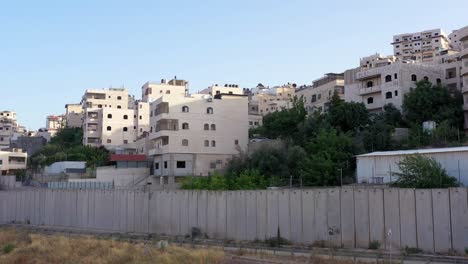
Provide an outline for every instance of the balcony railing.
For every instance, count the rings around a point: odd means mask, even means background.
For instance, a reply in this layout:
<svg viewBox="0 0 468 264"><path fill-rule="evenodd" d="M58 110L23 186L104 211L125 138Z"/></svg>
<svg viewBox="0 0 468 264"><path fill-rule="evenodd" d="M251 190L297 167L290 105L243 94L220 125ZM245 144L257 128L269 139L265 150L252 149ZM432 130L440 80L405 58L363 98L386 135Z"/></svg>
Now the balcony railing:
<svg viewBox="0 0 468 264"><path fill-rule="evenodd" d="M374 93L381 92L382 90L381 86L380 85L376 85L378 86L366 87L360 88L360 93L358 94L363 95Z"/></svg>

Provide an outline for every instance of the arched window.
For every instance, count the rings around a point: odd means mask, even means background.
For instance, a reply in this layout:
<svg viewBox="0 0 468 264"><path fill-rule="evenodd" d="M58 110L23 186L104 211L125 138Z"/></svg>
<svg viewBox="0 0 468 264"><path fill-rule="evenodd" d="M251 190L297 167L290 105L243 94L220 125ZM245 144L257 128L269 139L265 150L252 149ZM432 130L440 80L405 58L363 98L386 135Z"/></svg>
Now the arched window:
<svg viewBox="0 0 468 264"><path fill-rule="evenodd" d="M212 107L208 107L206 112L208 113L206 114L213 114L213 108Z"/></svg>
<svg viewBox="0 0 468 264"><path fill-rule="evenodd" d="M189 144L188 140L189 139L182 139L182 146L188 146L188 142Z"/></svg>
<svg viewBox="0 0 468 264"><path fill-rule="evenodd" d="M205 147L209 147L209 140L204 140L204 145Z"/></svg>
<svg viewBox="0 0 468 264"><path fill-rule="evenodd" d="M426 81L429 81L429 78L426 76L425 76L422 78Z"/></svg>
<svg viewBox="0 0 468 264"><path fill-rule="evenodd" d="M126 132L128 131L128 128L127 127L123 127L123 131Z"/></svg>
<svg viewBox="0 0 468 264"><path fill-rule="evenodd" d="M108 114L107 116L110 120L112 118L112 114Z"/></svg>
<svg viewBox="0 0 468 264"><path fill-rule="evenodd" d="M189 112L189 107L187 106L183 106L182 108L182 112Z"/></svg>
<svg viewBox="0 0 468 264"><path fill-rule="evenodd" d="M373 102L373 97L369 97L368 99L367 97L367 104L372 104Z"/></svg>
<svg viewBox="0 0 468 264"><path fill-rule="evenodd" d="M204 130L209 130L209 124L204 124Z"/></svg>
<svg viewBox="0 0 468 264"><path fill-rule="evenodd" d="M396 80L398 77L397 73L394 74L394 79Z"/></svg>
<svg viewBox="0 0 468 264"><path fill-rule="evenodd" d="M392 76L390 75L386 75L385 80L385 82L391 82L392 80Z"/></svg>
<svg viewBox="0 0 468 264"><path fill-rule="evenodd" d="M413 81L417 81L417 76L414 74L411 75L411 80Z"/></svg>
<svg viewBox="0 0 468 264"><path fill-rule="evenodd" d="M154 132L153 131L153 126L151 126L150 129L150 133Z"/></svg>
<svg viewBox="0 0 468 264"><path fill-rule="evenodd" d="M128 119L128 115L124 115L123 118L123 119L127 120Z"/></svg>
<svg viewBox="0 0 468 264"><path fill-rule="evenodd" d="M119 105L117 105L117 109L121 109L121 106Z"/></svg>
<svg viewBox="0 0 468 264"><path fill-rule="evenodd" d="M215 124L211 124L211 130L216 130L216 125Z"/></svg>
<svg viewBox="0 0 468 264"><path fill-rule="evenodd" d="M441 80L442 79L438 78L437 77L436 82L439 86L441 84Z"/></svg>
<svg viewBox="0 0 468 264"><path fill-rule="evenodd" d="M107 126L107 131L111 131L111 126Z"/></svg>
<svg viewBox="0 0 468 264"><path fill-rule="evenodd" d="M386 99L391 99L392 98L392 94L390 91L386 93Z"/></svg>
<svg viewBox="0 0 468 264"><path fill-rule="evenodd" d="M395 96L398 96L398 90L395 90L394 93Z"/></svg>
<svg viewBox="0 0 468 264"><path fill-rule="evenodd" d="M188 130L189 128L189 124L187 123L183 123L182 126L183 131L184 130Z"/></svg>
<svg viewBox="0 0 468 264"><path fill-rule="evenodd" d="M121 96L117 96L117 100L121 100L123 98Z"/></svg>
<svg viewBox="0 0 468 264"><path fill-rule="evenodd" d="M214 147L216 147L216 143L213 139L211 142L211 146Z"/></svg>
<svg viewBox="0 0 468 264"><path fill-rule="evenodd" d="M373 87L373 82L372 81L368 81L367 84L367 88Z"/></svg>

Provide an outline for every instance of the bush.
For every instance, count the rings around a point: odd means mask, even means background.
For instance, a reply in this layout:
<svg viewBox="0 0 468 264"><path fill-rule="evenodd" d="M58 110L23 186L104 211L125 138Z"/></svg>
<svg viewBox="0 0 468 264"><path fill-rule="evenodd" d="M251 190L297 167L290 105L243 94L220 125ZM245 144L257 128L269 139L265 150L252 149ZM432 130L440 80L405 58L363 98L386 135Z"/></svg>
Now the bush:
<svg viewBox="0 0 468 264"><path fill-rule="evenodd" d="M14 245L12 244L8 244L4 246L2 250L4 254L7 254L13 251L14 249Z"/></svg>
<svg viewBox="0 0 468 264"><path fill-rule="evenodd" d="M379 241L375 240L374 240L370 242L369 245L369 249L374 250L375 250L379 249L381 245Z"/></svg>
<svg viewBox="0 0 468 264"><path fill-rule="evenodd" d="M449 176L446 172L436 160L432 158L426 157L420 154L411 155L405 156L403 160L398 163L401 173L392 173L399 178L394 182L394 186L405 188L440 188L457 187L460 185L456 178Z"/></svg>
<svg viewBox="0 0 468 264"><path fill-rule="evenodd" d="M212 176L204 177L188 177L183 179L181 183L181 189L194 190L245 190L266 189L270 183L267 178L260 174L258 170L245 170L238 176L225 176L218 174Z"/></svg>
<svg viewBox="0 0 468 264"><path fill-rule="evenodd" d="M405 249L404 250L406 254L417 254L422 253L422 250L418 248L405 246Z"/></svg>

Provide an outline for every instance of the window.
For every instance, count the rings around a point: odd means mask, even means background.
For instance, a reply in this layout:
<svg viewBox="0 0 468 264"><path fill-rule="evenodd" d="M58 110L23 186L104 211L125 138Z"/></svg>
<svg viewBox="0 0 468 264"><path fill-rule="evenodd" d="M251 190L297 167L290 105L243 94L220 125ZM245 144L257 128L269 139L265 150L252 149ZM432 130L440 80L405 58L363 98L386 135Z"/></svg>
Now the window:
<svg viewBox="0 0 468 264"><path fill-rule="evenodd" d="M321 94L318 94L318 95L317 99L320 100L321 98Z"/></svg>
<svg viewBox="0 0 468 264"><path fill-rule="evenodd" d="M179 168L186 168L186 162L184 161L177 161L176 163L176 167Z"/></svg>
<svg viewBox="0 0 468 264"><path fill-rule="evenodd" d="M99 103L98 108L102 108L102 104L100 104Z"/></svg>
<svg viewBox="0 0 468 264"><path fill-rule="evenodd" d="M117 109L121 109L121 106L119 105L118 104Z"/></svg>
<svg viewBox="0 0 468 264"><path fill-rule="evenodd" d="M398 90L395 90L394 93L395 96L398 96Z"/></svg>
<svg viewBox="0 0 468 264"><path fill-rule="evenodd" d="M188 142L189 143L187 139L183 139L182 142L182 146L188 146Z"/></svg>
<svg viewBox="0 0 468 264"><path fill-rule="evenodd" d="M121 100L123 98L121 96L117 96L117 100Z"/></svg>
<svg viewBox="0 0 468 264"><path fill-rule="evenodd" d="M209 130L209 124L204 124L204 130Z"/></svg>
<svg viewBox="0 0 468 264"><path fill-rule="evenodd" d="M422 78L426 81L429 81L429 78L426 76L425 76Z"/></svg>
<svg viewBox="0 0 468 264"><path fill-rule="evenodd" d="M182 108L182 112L189 112L189 107L187 106L183 106Z"/></svg>
<svg viewBox="0 0 468 264"><path fill-rule="evenodd" d="M438 78L437 77L436 82L439 86L441 84L441 80L442 79Z"/></svg>
<svg viewBox="0 0 468 264"><path fill-rule="evenodd" d="M111 131L111 126L107 126L107 131Z"/></svg>
<svg viewBox="0 0 468 264"><path fill-rule="evenodd" d="M207 114L213 114L213 108L212 107L208 107L207 110Z"/></svg>
<svg viewBox="0 0 468 264"><path fill-rule="evenodd" d="M392 76L390 75L386 75L385 80L385 82L391 82L392 80Z"/></svg>
<svg viewBox="0 0 468 264"><path fill-rule="evenodd" d="M411 74L411 80L413 81L417 81L417 77L414 73L412 76Z"/></svg>
<svg viewBox="0 0 468 264"><path fill-rule="evenodd" d="M123 118L123 119L127 120L128 119L128 115L124 115Z"/></svg>
<svg viewBox="0 0 468 264"><path fill-rule="evenodd" d="M367 88L373 87L373 82L372 81L368 81L367 84Z"/></svg>
<svg viewBox="0 0 468 264"><path fill-rule="evenodd" d="M189 128L189 124L187 123L183 123L182 126L183 131L184 130L188 130Z"/></svg>
<svg viewBox="0 0 468 264"><path fill-rule="evenodd" d="M106 143L107 141L107 143L111 143L111 139L107 139Z"/></svg>
<svg viewBox="0 0 468 264"><path fill-rule="evenodd" d="M159 170L159 163L158 162L154 164L156 165L154 166L156 170Z"/></svg>
<svg viewBox="0 0 468 264"><path fill-rule="evenodd" d="M126 132L128 131L128 128L127 127L123 127L123 131Z"/></svg>
<svg viewBox="0 0 468 264"><path fill-rule="evenodd" d="M204 141L204 146L207 147L209 147L209 141L207 140Z"/></svg>
<svg viewBox="0 0 468 264"><path fill-rule="evenodd" d="M128 140L123 140L123 144L128 144Z"/></svg>
<svg viewBox="0 0 468 264"><path fill-rule="evenodd" d="M394 75L394 79L396 80L398 76L396 72Z"/></svg>
<svg viewBox="0 0 468 264"><path fill-rule="evenodd" d="M213 139L211 142L211 146L214 147L216 146L216 143Z"/></svg>
<svg viewBox="0 0 468 264"><path fill-rule="evenodd" d="M236 139L234 143L236 144L234 145L239 145L239 140Z"/></svg>
<svg viewBox="0 0 468 264"><path fill-rule="evenodd" d="M372 104L373 102L373 97L369 97L368 99L367 97L367 104Z"/></svg>
<svg viewBox="0 0 468 264"><path fill-rule="evenodd" d="M253 122L251 121L249 121L249 125L253 125Z"/></svg>
<svg viewBox="0 0 468 264"><path fill-rule="evenodd" d="M164 93L163 92L163 90L160 90L160 94Z"/></svg>
<svg viewBox="0 0 468 264"><path fill-rule="evenodd" d="M142 116L140 114L139 119L142 120Z"/></svg>
<svg viewBox="0 0 468 264"><path fill-rule="evenodd" d="M392 97L392 93L391 92L387 92L386 95L386 99L391 99Z"/></svg>
<svg viewBox="0 0 468 264"><path fill-rule="evenodd" d="M168 165L167 161L164 161L164 169L167 169Z"/></svg>
<svg viewBox="0 0 468 264"><path fill-rule="evenodd" d="M166 90L166 94L170 94L170 90Z"/></svg>
<svg viewBox="0 0 468 264"><path fill-rule="evenodd" d="M108 114L107 117L107 118L111 119L112 118L112 114Z"/></svg>
<svg viewBox="0 0 468 264"><path fill-rule="evenodd" d="M211 130L216 130L216 125L215 124L211 124Z"/></svg>
<svg viewBox="0 0 468 264"><path fill-rule="evenodd" d="M311 102L315 102L316 100L316 95L315 94L313 95L312 96Z"/></svg>

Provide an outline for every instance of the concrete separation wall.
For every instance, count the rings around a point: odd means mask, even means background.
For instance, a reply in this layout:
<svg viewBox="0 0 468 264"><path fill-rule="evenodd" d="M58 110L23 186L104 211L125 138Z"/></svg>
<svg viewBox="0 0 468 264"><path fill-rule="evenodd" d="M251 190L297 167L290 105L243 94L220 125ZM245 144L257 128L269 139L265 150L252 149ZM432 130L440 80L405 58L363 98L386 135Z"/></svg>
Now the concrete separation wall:
<svg viewBox="0 0 468 264"><path fill-rule="evenodd" d="M158 191L145 192L126 190L72 190L18 189L0 192L0 224L17 223L29 224L34 226L65 227L112 232L137 233L151 233L163 235L180 236L191 235L194 227L200 230L203 237L243 241L264 240L278 235L296 244L315 245L330 245L347 248L368 248L370 242L379 241L382 248L390 250L398 250L406 246L419 248L427 252L442 253L452 251L463 252L468 246L468 188L435 189L431 190L362 188L347 188L339 188L245 191Z"/></svg>

